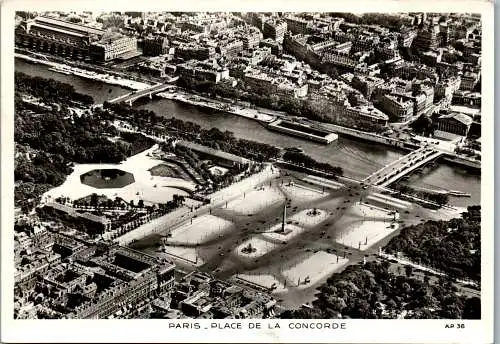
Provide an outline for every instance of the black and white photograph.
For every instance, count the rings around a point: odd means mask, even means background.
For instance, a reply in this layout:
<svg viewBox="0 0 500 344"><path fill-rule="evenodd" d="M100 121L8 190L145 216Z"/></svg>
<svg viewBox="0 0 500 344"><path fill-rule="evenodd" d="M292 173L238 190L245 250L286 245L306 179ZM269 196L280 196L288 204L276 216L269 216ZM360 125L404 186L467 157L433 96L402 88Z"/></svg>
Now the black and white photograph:
<svg viewBox="0 0 500 344"><path fill-rule="evenodd" d="M5 315L15 323L45 319L102 320L102 326L124 319L158 321L165 334L176 329L195 331L203 338L203 329L236 331L261 327L291 331L315 337L315 331L333 334L347 326L354 332L364 331L351 320L434 320L455 339L471 324L492 320L493 178L483 170L493 165L493 110L490 90L493 70L485 70L484 41L484 6L434 11L385 11L382 5L377 10L337 11L334 5L323 11L263 11L175 10L127 11L114 1L110 9L18 8L12 13L10 111L9 139L11 143L12 174L4 176L11 184L9 198L2 193L2 203L11 201L8 244L2 239L2 257L10 255L9 285L2 281L2 294L7 293L12 306ZM490 338L487 332L474 334L471 338ZM486 226L484 210L492 212Z"/></svg>

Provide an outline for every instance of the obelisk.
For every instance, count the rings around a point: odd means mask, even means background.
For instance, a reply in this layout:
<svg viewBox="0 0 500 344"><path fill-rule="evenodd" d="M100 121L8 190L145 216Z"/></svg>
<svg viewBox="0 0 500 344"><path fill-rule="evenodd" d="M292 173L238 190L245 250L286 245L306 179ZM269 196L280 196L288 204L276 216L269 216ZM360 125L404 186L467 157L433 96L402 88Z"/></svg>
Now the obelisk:
<svg viewBox="0 0 500 344"><path fill-rule="evenodd" d="M281 228L281 232L283 233L285 232L286 216L286 202L283 209L282 225Z"/></svg>

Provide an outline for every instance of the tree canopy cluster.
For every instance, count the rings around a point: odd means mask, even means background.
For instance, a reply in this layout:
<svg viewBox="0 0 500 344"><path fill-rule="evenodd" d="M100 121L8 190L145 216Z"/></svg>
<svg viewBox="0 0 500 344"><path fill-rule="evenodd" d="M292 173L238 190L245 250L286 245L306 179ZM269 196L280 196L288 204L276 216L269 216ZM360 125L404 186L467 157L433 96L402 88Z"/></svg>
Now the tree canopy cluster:
<svg viewBox="0 0 500 344"><path fill-rule="evenodd" d="M329 15L334 17L343 18L348 22L360 25L377 25L394 29L398 29L404 24L404 20L400 16L396 15L387 14L381 13L365 13L361 15L345 12L335 12L333 13L329 13Z"/></svg>
<svg viewBox="0 0 500 344"><path fill-rule="evenodd" d="M307 167L318 170L338 176L343 174L343 169L338 166L332 166L331 164L319 162L301 152L286 151L283 156L283 160L298 165Z"/></svg>
<svg viewBox="0 0 500 344"><path fill-rule="evenodd" d="M112 142L105 137L108 126L99 119L93 116L83 115L79 117L75 115L71 121L65 118L66 114L59 112L53 111L38 116L34 116L21 112L17 113L15 120L15 141L20 144L26 145L44 152L54 154L58 154L70 161L80 163L95 163L100 162L117 163L123 160L127 157L128 146L120 142Z"/></svg>
<svg viewBox="0 0 500 344"><path fill-rule="evenodd" d="M162 117L157 115L152 111L136 109L132 108L126 104L113 104L105 102L104 107L107 119L121 118L126 119L128 122L144 131L152 133L156 135L166 135L176 139L182 139L196 143L257 161L264 161L278 157L280 153L280 149L271 145L243 139L236 138L232 132L226 130L224 132L216 128L206 129L192 122L179 120L174 117L170 118Z"/></svg>
<svg viewBox="0 0 500 344"><path fill-rule="evenodd" d="M463 213L462 218L453 219L449 221L428 221L424 223L404 228L398 236L393 238L385 248L386 252L395 254L399 251L413 262L440 270L454 278L469 279L479 282L481 275L481 242L480 238L481 226L481 206L469 206L466 213Z"/></svg>
<svg viewBox="0 0 500 344"><path fill-rule="evenodd" d="M480 319L481 305L479 297L470 297L460 294L457 287L447 278L440 278L431 283L428 275L421 279L391 272L391 263L385 262L368 262L364 265L352 265L348 267L341 273L332 275L323 285L318 288L317 298L312 304L312 308L301 308L297 310L286 311L281 314L281 318L290 319L296 318L309 319L355 318L366 319L394 319L400 317L418 319L444 318L449 319Z"/></svg>
<svg viewBox="0 0 500 344"><path fill-rule="evenodd" d="M436 126L433 121L432 118L426 115L420 115L415 121L410 124L410 126L415 132L424 136L426 136L433 135L435 130L436 130Z"/></svg>
<svg viewBox="0 0 500 344"><path fill-rule="evenodd" d="M40 77L27 75L21 72L15 72L15 91L21 93L28 93L33 96L41 99L45 103L49 104L52 103L65 104L80 103L84 105L90 105L95 102L91 96L76 92L73 86L69 84L60 82L52 79L47 79Z"/></svg>
<svg viewBox="0 0 500 344"><path fill-rule="evenodd" d="M405 184L396 183L391 186L391 188L403 194L412 195L429 201L434 202L442 206L447 204L449 200L448 194L430 192L417 190Z"/></svg>
<svg viewBox="0 0 500 344"><path fill-rule="evenodd" d="M126 134L119 140L112 141L106 137L119 135L117 130L104 118L97 113L92 115L85 113L80 116L71 114L66 105L83 99L80 94L72 91L72 86L50 80L25 75L21 73L15 75L16 91L14 137L16 144L16 154L14 175L16 183L15 198L17 203L22 206L26 200L36 199L44 192L63 183L66 177L71 172L70 163L117 163L125 159L129 156L150 147L154 141L142 135L134 133ZM35 113L30 106L26 107L20 98L21 93L43 98L53 104L64 104L57 109L45 110L41 109ZM41 94L43 85L59 89L57 98L51 94L46 97Z"/></svg>

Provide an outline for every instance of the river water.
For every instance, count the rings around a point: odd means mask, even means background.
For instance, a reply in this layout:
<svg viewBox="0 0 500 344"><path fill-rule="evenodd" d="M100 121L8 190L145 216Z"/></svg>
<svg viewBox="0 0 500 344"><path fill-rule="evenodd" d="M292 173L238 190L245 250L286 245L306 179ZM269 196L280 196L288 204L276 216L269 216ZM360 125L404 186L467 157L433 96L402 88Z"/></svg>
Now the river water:
<svg viewBox="0 0 500 344"><path fill-rule="evenodd" d="M342 167L346 176L357 178L362 178L367 176L383 166L403 156L405 152L389 147L340 136L337 142L327 145L319 144L270 131L262 127L258 122L245 118L214 111L210 111L193 106L165 99L157 99L137 106L151 110L162 116L173 117L186 121L194 122L205 128L216 127L223 131L228 130L234 132L234 136L270 144L281 147L299 147L307 154L316 160L330 163ZM458 206L465 206L475 204L480 204L481 179L479 175L472 174L462 168L441 163L437 168L426 169L422 175L412 175L410 179L411 185L427 188L443 188L471 193L471 198L450 197L450 204ZM72 84L78 92L91 95L96 103L100 103L130 92L130 90L117 86L102 83L72 75L68 75L50 71L47 66L39 64L32 64L16 59L15 64L15 70L31 75L45 77Z"/></svg>

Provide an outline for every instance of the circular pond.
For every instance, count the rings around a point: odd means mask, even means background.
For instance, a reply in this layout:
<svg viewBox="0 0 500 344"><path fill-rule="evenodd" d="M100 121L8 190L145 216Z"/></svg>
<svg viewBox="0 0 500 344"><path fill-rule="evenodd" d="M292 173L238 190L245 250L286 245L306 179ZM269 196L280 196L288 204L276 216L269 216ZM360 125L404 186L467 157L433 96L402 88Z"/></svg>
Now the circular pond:
<svg viewBox="0 0 500 344"><path fill-rule="evenodd" d="M95 169L81 175L80 179L83 184L91 186L97 188L120 188L126 186L135 182L133 174L123 171L119 169Z"/></svg>

